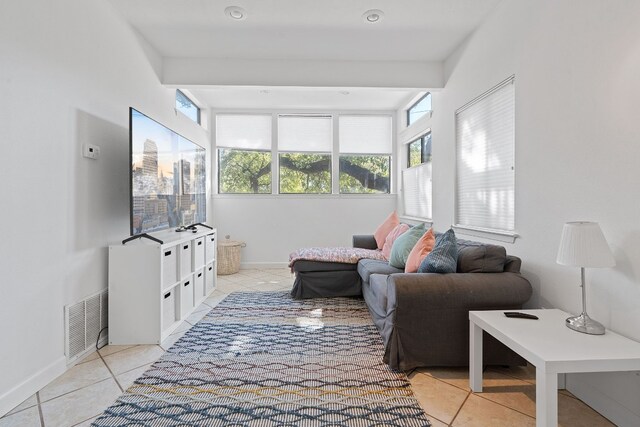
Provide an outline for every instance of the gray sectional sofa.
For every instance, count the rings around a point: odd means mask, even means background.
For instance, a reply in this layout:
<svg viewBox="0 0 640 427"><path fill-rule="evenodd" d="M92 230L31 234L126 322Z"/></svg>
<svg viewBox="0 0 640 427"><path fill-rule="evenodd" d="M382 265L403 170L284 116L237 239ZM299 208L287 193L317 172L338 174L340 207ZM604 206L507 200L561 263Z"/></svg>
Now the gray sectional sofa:
<svg viewBox="0 0 640 427"><path fill-rule="evenodd" d="M469 362L469 328L468 311L473 310L514 310L522 308L532 295L532 286L520 273L521 260L514 256L507 256L505 247L458 239L458 257L457 272L449 274L423 273L405 273L383 261L362 258L357 264L310 261L296 261L292 266L296 277L291 294L295 299L346 296L364 296L373 320L381 335L385 346L384 361L393 369L407 370L422 366L466 366ZM490 365L523 365L525 360L485 333L483 341L483 363ZM373 235L353 236L353 247L376 250L377 244Z"/></svg>
<svg viewBox="0 0 640 427"><path fill-rule="evenodd" d="M359 260L357 270L361 279L362 293L385 345L384 361L392 368L406 370L421 366L466 366L469 362L469 328L468 311L473 310L519 310L532 294L532 286L520 273L521 260L514 256L508 256L504 247L458 239L458 272L449 274L423 273L406 273L384 262L367 259ZM490 365L524 365L524 360L486 333L484 339L484 363ZM376 247L374 236L353 236L354 247L372 248Z"/></svg>

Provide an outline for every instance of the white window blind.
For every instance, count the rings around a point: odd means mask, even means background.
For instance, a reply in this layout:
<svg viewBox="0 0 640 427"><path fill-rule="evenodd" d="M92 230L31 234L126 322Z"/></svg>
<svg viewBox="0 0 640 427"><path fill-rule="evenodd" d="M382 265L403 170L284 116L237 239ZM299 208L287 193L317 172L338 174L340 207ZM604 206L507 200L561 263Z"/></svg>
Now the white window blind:
<svg viewBox="0 0 640 427"><path fill-rule="evenodd" d="M432 219L432 163L430 162L422 164L422 165L403 170L403 192L404 214L408 216L428 219Z"/></svg>
<svg viewBox="0 0 640 427"><path fill-rule="evenodd" d="M282 115L278 117L278 150L288 152L317 152L328 153L332 152L333 139L332 136L332 116Z"/></svg>
<svg viewBox="0 0 640 427"><path fill-rule="evenodd" d="M271 150L272 128L272 119L271 115L222 114L216 115L216 147L257 150Z"/></svg>
<svg viewBox="0 0 640 427"><path fill-rule="evenodd" d="M392 148L392 121L390 116L367 116L345 115L339 117L339 144L341 153L354 154L391 154Z"/></svg>
<svg viewBox="0 0 640 427"><path fill-rule="evenodd" d="M514 231L515 203L514 197L515 189L515 101L514 78L511 77L463 107L456 112L456 142L457 172L456 195L456 225L491 230Z"/></svg>

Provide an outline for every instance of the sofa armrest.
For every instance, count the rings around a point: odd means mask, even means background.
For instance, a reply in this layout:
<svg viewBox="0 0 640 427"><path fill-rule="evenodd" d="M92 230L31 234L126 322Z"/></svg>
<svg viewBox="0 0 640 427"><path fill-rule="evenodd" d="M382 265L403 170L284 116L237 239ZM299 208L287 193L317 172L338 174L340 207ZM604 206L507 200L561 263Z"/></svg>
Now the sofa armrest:
<svg viewBox="0 0 640 427"><path fill-rule="evenodd" d="M387 311L383 334L386 346L384 359L391 367L405 370L420 366L465 366L469 360L469 310L509 310L520 309L533 293L530 283L518 273L504 272L500 273L455 273L442 275L433 273L398 273L387 276ZM483 356L484 364L520 364L523 360L485 333Z"/></svg>
<svg viewBox="0 0 640 427"><path fill-rule="evenodd" d="M377 249L377 243L373 235L353 235L352 242L354 248L370 249L374 250Z"/></svg>
<svg viewBox="0 0 640 427"><path fill-rule="evenodd" d="M510 272L501 273L454 273L448 274L426 273L401 273L390 275L388 283L388 309L396 308L408 313L418 311L436 311L463 308L467 310L498 309L505 307L521 306L531 298L532 288L528 280L519 274Z"/></svg>

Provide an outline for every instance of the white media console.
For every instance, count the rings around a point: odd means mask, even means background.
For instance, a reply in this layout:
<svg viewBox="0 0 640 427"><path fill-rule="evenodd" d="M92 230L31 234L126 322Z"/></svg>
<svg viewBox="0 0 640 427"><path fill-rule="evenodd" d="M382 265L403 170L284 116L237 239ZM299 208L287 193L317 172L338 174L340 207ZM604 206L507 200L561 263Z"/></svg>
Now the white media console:
<svg viewBox="0 0 640 427"><path fill-rule="evenodd" d="M144 238L136 239L120 245L109 246L109 326L108 335L110 344L115 345L148 344L159 344L173 332L216 287L216 230L200 227L196 233L189 231L179 233L172 230L152 234L163 244Z"/></svg>

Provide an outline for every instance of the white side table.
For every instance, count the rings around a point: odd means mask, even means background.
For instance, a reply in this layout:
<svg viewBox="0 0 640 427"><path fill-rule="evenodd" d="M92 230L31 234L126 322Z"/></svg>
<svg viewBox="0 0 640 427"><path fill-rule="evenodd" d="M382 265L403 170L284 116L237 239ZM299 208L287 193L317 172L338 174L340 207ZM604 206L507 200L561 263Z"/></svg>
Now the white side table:
<svg viewBox="0 0 640 427"><path fill-rule="evenodd" d="M507 318L503 310L483 311L470 311L470 386L473 392L482 392L482 332L485 331L519 354L536 367L536 427L550 427L557 426L557 382L559 373L622 371L631 371L640 370L640 343L607 330L605 335L588 335L571 330L565 326L565 319L571 315L555 308L550 310L518 310L538 316L539 320Z"/></svg>

